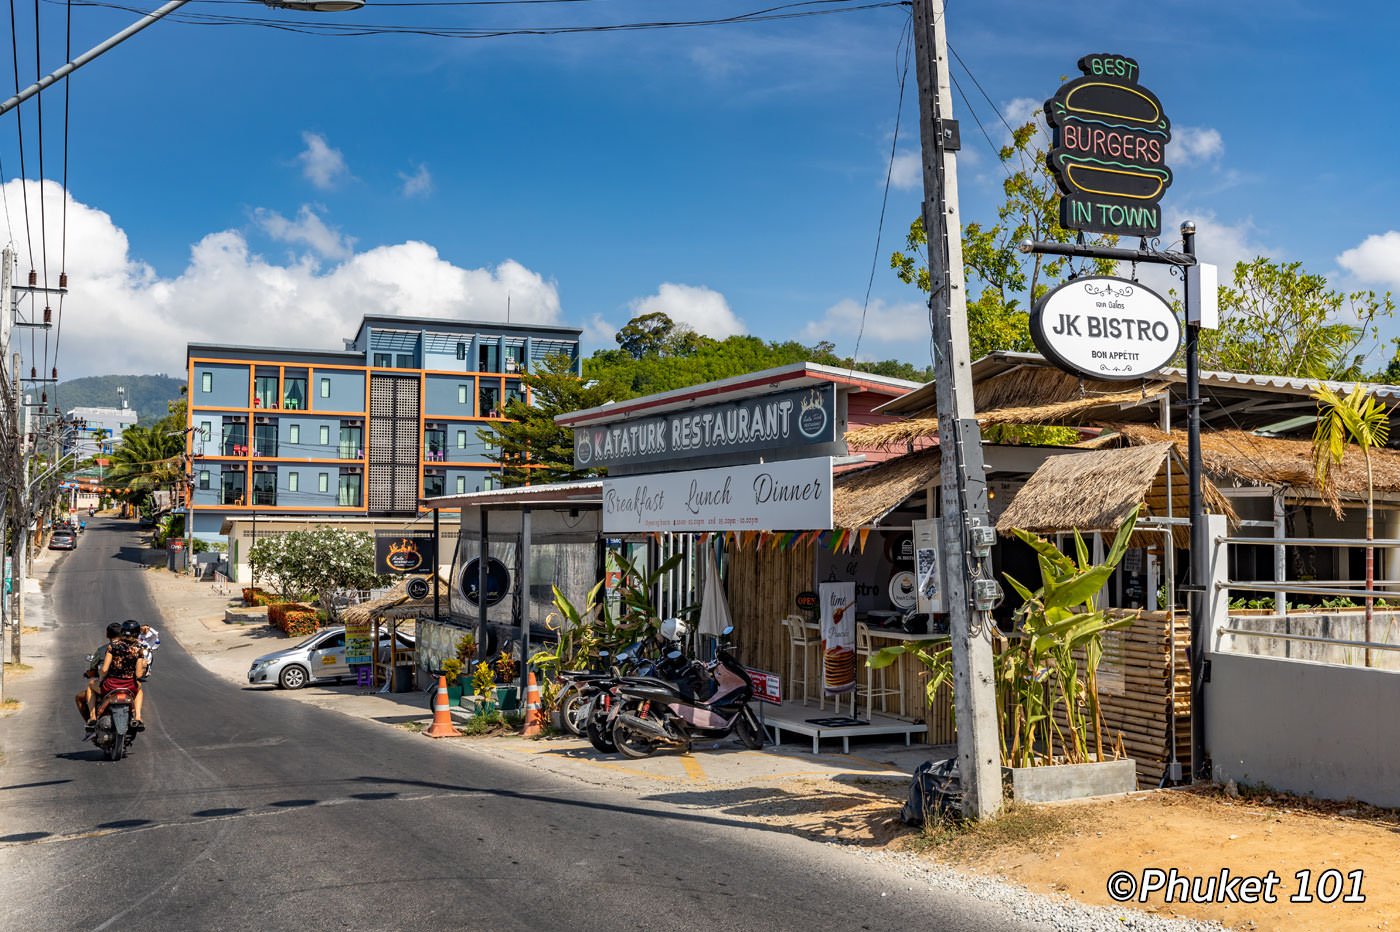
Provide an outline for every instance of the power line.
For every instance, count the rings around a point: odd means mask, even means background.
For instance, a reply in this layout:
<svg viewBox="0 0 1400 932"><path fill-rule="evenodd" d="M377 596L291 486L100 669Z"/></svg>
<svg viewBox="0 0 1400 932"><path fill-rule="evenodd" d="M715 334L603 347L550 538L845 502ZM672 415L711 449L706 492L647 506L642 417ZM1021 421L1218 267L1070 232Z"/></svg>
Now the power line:
<svg viewBox="0 0 1400 932"><path fill-rule="evenodd" d="M951 44L948 49L971 79L978 90L986 100L1008 131L1014 134L1015 130L1011 126L992 99L983 88L970 68L961 58Z"/></svg>
<svg viewBox="0 0 1400 932"><path fill-rule="evenodd" d="M871 268L863 303L861 317L855 347L851 359L853 372L858 360L858 354L867 315L871 291L879 260L882 235L899 136L899 130L902 117L902 107L910 57L912 53L912 18L901 31L900 44L904 46L904 62L900 73L898 102L890 153L884 187Z"/></svg>

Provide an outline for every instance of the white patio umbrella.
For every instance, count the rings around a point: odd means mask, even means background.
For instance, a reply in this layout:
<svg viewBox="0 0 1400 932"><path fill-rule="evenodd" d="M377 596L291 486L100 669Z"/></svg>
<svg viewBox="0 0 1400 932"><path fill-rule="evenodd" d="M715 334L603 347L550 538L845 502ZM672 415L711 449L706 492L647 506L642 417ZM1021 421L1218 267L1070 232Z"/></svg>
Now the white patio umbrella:
<svg viewBox="0 0 1400 932"><path fill-rule="evenodd" d="M719 636L724 629L732 624L732 618L723 588L714 553L713 547L706 547L705 576L699 625L699 630L702 635Z"/></svg>

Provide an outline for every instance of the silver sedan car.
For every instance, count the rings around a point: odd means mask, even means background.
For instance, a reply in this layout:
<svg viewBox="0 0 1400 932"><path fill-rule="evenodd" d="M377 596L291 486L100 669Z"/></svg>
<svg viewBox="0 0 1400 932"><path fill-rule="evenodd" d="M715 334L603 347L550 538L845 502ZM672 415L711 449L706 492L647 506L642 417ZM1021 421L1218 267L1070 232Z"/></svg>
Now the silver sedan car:
<svg viewBox="0 0 1400 932"><path fill-rule="evenodd" d="M345 657L345 630L343 626L325 628L294 646L260 657L253 661L247 676L251 685L275 685L287 689L298 689L310 683L347 679L353 675ZM414 645L413 638L405 633L398 632L398 648L411 650ZM387 660L388 636L381 633L379 647L380 660Z"/></svg>

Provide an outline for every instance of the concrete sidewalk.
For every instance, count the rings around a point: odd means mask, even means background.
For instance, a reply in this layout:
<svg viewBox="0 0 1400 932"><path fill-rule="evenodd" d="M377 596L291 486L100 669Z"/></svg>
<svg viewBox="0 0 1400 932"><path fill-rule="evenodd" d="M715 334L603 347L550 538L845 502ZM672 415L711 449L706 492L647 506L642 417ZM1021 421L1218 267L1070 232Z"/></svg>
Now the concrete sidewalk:
<svg viewBox="0 0 1400 932"><path fill-rule="evenodd" d="M585 783L613 785L626 784L642 792L681 786L737 787L769 785L793 780L888 781L891 789L903 788L916 765L932 757L952 756L955 749L897 744L866 744L853 746L851 754L813 754L794 744L749 751L733 740L696 747L695 753L663 752L639 761L599 753L586 741L567 736L537 739L495 736L440 740L445 749L463 749L503 759L515 759ZM144 573L150 593L162 613L161 633L173 637L209 671L246 689L267 692L269 701L297 701L399 728L430 720L427 695L420 691L399 694L367 693L354 686L309 686L295 692L247 684L246 674L254 658L296 643L262 621L226 622L225 610L243 604L237 594L221 595L209 584L153 568Z"/></svg>

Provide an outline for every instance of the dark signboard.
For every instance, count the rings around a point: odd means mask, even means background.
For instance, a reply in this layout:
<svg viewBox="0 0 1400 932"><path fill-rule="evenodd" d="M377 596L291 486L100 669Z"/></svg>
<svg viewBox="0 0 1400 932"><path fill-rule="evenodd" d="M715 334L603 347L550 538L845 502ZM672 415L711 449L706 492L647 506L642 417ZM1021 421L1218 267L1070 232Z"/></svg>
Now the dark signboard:
<svg viewBox="0 0 1400 932"><path fill-rule="evenodd" d="M639 464L833 443L837 439L835 385L831 383L714 405L694 407L659 415L592 427L574 429L574 462L576 468Z"/></svg>
<svg viewBox="0 0 1400 932"><path fill-rule="evenodd" d="M416 600L421 600L427 598L431 591L431 586L427 579L419 577L410 580L406 587L409 597Z"/></svg>
<svg viewBox="0 0 1400 932"><path fill-rule="evenodd" d="M1136 60L1108 53L1084 56L1077 64L1084 75L1065 84L1043 107L1054 136L1047 160L1061 190L1060 223L1065 229L1132 236L1157 236L1161 228L1160 198L1172 181L1172 173L1165 163L1166 147L1171 138L1170 125L1155 94L1138 84L1139 70Z"/></svg>
<svg viewBox="0 0 1400 932"><path fill-rule="evenodd" d="M486 605L491 606L497 604L506 596L510 585L510 574L503 562L494 557L488 557L486 564ZM460 588L468 602L479 606L480 576L479 558L474 558L465 564L459 578Z"/></svg>
<svg viewBox="0 0 1400 932"><path fill-rule="evenodd" d="M796 596L795 603L798 608L810 611L815 611L819 606L819 597L817 593L810 591L803 591Z"/></svg>
<svg viewBox="0 0 1400 932"><path fill-rule="evenodd" d="M436 564L436 543L431 530L417 531L377 531L375 542L375 572L381 574L405 575L410 574L432 572Z"/></svg>

